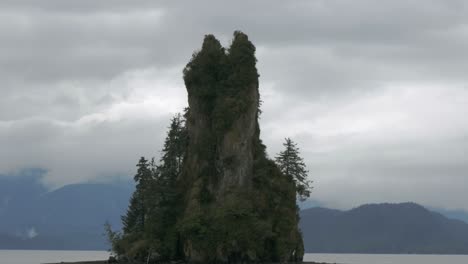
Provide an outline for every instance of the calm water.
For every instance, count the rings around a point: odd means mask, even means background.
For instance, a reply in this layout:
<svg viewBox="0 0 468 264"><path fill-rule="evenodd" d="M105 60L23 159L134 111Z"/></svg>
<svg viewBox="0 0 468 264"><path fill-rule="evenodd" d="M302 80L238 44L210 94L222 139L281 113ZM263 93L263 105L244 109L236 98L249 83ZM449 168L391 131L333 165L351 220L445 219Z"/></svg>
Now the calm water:
<svg viewBox="0 0 468 264"><path fill-rule="evenodd" d="M463 264L468 263L468 255L389 255L343 254L306 254L305 260L310 261L349 264ZM34 250L30 251L16 250L0 250L0 264L34 264L49 263L67 261L106 260L110 253L103 251L44 251Z"/></svg>
<svg viewBox="0 0 468 264"><path fill-rule="evenodd" d="M464 264L468 264L468 255L398 255L372 254L306 254L305 260L309 261L350 264Z"/></svg>
<svg viewBox="0 0 468 264"><path fill-rule="evenodd" d="M63 261L76 261L99 260L107 260L109 256L109 253L104 251L52 251L30 250L0 250L0 264L28 264L55 263Z"/></svg>

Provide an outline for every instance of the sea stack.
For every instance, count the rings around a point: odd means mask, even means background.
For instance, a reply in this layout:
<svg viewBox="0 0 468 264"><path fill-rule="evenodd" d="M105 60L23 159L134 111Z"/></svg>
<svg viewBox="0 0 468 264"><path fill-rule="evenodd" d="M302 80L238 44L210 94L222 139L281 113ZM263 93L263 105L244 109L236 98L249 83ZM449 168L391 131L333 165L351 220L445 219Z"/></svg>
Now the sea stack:
<svg viewBox="0 0 468 264"><path fill-rule="evenodd" d="M201 50L195 53L184 70L184 79L188 94L189 109L187 115L188 144L181 175L178 180L178 188L180 192L180 214L176 225L179 232L179 251L187 261L200 263L283 262L301 262L303 255L303 246L302 239L298 226L298 211L296 203L296 192L293 180L283 175L272 160L268 159L260 137L260 130L258 121L260 103L258 74L256 66L255 47L244 33L236 31L230 47L225 49L213 35L206 35Z"/></svg>

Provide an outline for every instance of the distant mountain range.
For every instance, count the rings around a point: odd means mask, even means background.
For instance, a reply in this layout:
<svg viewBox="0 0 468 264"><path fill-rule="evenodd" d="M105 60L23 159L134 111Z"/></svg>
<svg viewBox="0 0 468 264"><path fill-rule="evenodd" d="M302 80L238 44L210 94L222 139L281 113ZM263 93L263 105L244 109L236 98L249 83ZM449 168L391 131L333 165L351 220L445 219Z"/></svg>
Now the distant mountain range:
<svg viewBox="0 0 468 264"><path fill-rule="evenodd" d="M460 220L465 222L468 223L468 213L467 211L459 210L452 210L439 208L431 207L427 207L429 210L437 212L447 217L447 218Z"/></svg>
<svg viewBox="0 0 468 264"><path fill-rule="evenodd" d="M303 232L306 252L316 253L384 253L395 254L399 253L442 254L468 254L468 224L462 221L448 218L439 213L430 211L419 205L412 203L402 203L400 204L374 204L364 205L348 211L341 211L317 207L301 211L301 228Z"/></svg>
<svg viewBox="0 0 468 264"><path fill-rule="evenodd" d="M0 175L0 249L64 249L87 250L105 250L109 248L105 238L103 225L107 221L116 229L121 229L120 216L125 213L129 199L134 189L133 183L123 181L111 183L89 183L68 185L50 192L40 183L42 171L32 170L25 173L11 177ZM310 201L301 204L301 227L304 237L306 252L361 253L464 253L468 253L468 223L449 218L468 220L468 212L444 210L431 208L431 211L415 203L364 205L348 211L341 211L319 207L321 203L314 201Z"/></svg>
<svg viewBox="0 0 468 264"><path fill-rule="evenodd" d="M0 249L74 249L78 250L109 249L104 234L104 224L107 220L115 229L121 228L120 217L125 213L129 200L134 188L132 182L118 182L110 184L98 183L76 184L68 185L50 192L40 183L40 176L28 173L27 175L12 177L0 177Z"/></svg>

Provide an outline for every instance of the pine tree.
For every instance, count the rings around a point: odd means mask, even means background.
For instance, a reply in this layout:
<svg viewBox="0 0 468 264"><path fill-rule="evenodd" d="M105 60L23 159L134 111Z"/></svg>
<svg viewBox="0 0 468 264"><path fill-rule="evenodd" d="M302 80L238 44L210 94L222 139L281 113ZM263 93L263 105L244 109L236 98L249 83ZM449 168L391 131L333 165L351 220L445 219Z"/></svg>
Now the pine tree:
<svg viewBox="0 0 468 264"><path fill-rule="evenodd" d="M299 198L302 201L306 200L310 195L312 187L311 186L311 182L308 178L308 171L302 157L300 157L300 153L296 143L293 142L290 138L286 138L283 144L285 150L280 152L275 159L278 166L281 171L285 176L293 179L295 183L296 187L296 191Z"/></svg>
<svg viewBox="0 0 468 264"><path fill-rule="evenodd" d="M180 114L178 114L172 118L158 165L153 157L150 162L143 157L141 157L137 165L138 169L134 179L136 183L136 189L131 198L129 207L125 216L122 217L123 227L123 232L121 236L116 236L112 241L113 248L119 248L122 253L136 260L138 259L142 260L152 252L156 252L163 258L169 259L175 257L177 246L177 235L176 224L178 212L177 203L177 180L181 172L187 145L187 131L185 125L185 117Z"/></svg>
<svg viewBox="0 0 468 264"><path fill-rule="evenodd" d="M124 235L130 233L141 232L144 230L145 222L147 215L147 203L149 198L148 194L150 191L149 185L150 187L152 179L152 174L149 165L148 161L143 157L141 157L137 165L138 168L137 173L134 177L135 182L137 183L135 192L133 194L130 200L130 204L128 209L126 215L122 217Z"/></svg>
<svg viewBox="0 0 468 264"><path fill-rule="evenodd" d="M310 183L307 179L307 170L296 145L288 138L285 144L286 150L280 153L275 162L267 158L265 148L259 137L258 114L255 107L259 108L258 78L254 46L242 32L235 32L231 47L226 50L213 35L206 35L202 49L195 54L184 70L184 80L192 107L184 116L176 115L171 121L158 164L153 158L150 162L142 158L138 164L138 171L134 178L138 185L132 197L127 215L123 217L124 233L115 235L108 227L109 236L116 249L131 262L150 262L152 257L158 255L158 261L178 261L183 260L215 263L219 261L232 263L243 262L273 262L302 261L303 243L298 227L296 195L302 200L310 195ZM228 153L220 143L231 130L243 138L244 129L232 126L245 118L252 126L254 134L246 134L247 150ZM238 161L243 168L248 168L246 175L233 170L233 175L243 175L246 183L232 184L227 181L228 177L217 181L231 171L227 166L235 166ZM235 137L228 145L234 148L243 143ZM190 122L190 135L194 137L188 142L188 130L185 123L186 116ZM207 125L199 126L198 120L206 120ZM222 182L227 186L226 190L219 188Z"/></svg>
<svg viewBox="0 0 468 264"><path fill-rule="evenodd" d="M185 126L185 118L180 114L178 114L172 118L168 133L167 134L162 152L162 156L160 160L160 172L162 177L171 182L176 180L181 171L183 161L186 149L187 139L187 132Z"/></svg>
<svg viewBox="0 0 468 264"><path fill-rule="evenodd" d="M159 175L158 182L160 196L159 209L159 228L158 232L164 241L164 246L161 251L162 255L170 257L176 254L177 242L177 236L175 224L177 220L178 210L177 180L181 173L187 145L187 131L185 125L185 119L180 113L172 118L161 155L160 164L158 168Z"/></svg>
<svg viewBox="0 0 468 264"><path fill-rule="evenodd" d="M176 194L175 190L177 179L181 171L186 148L187 133L185 127L185 120L181 114L178 114L171 119L171 124L168 131L161 154L160 163L159 165L152 165L153 169L153 177L155 180L155 184L152 189L152 193L157 195L157 198L153 197L158 203L157 207L159 208L163 206L172 206L167 204L171 202ZM151 164L155 164L154 159Z"/></svg>

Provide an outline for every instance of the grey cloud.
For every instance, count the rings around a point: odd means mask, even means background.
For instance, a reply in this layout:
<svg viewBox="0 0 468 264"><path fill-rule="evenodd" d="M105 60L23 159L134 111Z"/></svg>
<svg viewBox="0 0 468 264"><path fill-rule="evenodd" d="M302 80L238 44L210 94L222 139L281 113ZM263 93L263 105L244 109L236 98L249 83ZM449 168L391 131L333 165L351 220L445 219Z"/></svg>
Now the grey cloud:
<svg viewBox="0 0 468 264"><path fill-rule="evenodd" d="M341 1L329 0L307 1L241 1L233 2L209 1L184 2L150 1L47 1L39 3L33 0L17 1L2 0L0 4L0 77L2 81L0 103L0 172L39 167L48 170L47 180L52 186L112 175L131 174L138 155L155 155L162 140L169 116L186 104L185 91L181 77L182 69L194 50L199 49L204 34L214 33L226 46L236 28L245 31L257 46L263 99L262 134L272 156L279 151L283 137L292 136L300 143L316 186L313 197L332 205L347 207L370 201L401 201L410 200L433 205L464 207L468 162L463 153L468 132L468 123L464 121L468 101L467 84L468 4L464 1L421 0L407 1ZM439 185L441 191L451 194L443 197L433 195Z"/></svg>
<svg viewBox="0 0 468 264"><path fill-rule="evenodd" d="M434 54L441 60L448 56L458 58L459 63L467 60L464 45L454 43L466 42L460 34L455 34L456 40L448 42L444 41L447 37L440 33L460 27L466 23L466 7L463 1L447 3L440 1L406 1L382 2L378 6L369 1L344 2L336 1L296 1L294 5L283 2L260 1L253 3L221 3L214 1L207 1L203 4L191 2L187 3L172 3L165 6L160 2L152 5L145 1L132 4L125 2L88 2L67 6L58 3L40 8L22 10L23 6L38 7L31 1L18 6L7 2L6 6L15 5L17 9L5 9L3 27L16 30L5 30L2 40L1 57L4 62L4 72L9 76L15 75L36 80L44 78L74 79L93 78L112 78L130 68L142 68L157 64L163 65L184 63L189 57L194 47L198 47L202 34L214 33L227 40L234 29L245 30L257 44L278 52L300 46L316 49L328 49L330 54L335 56L335 64L346 62L369 60L373 64L391 65L396 68L404 63L427 60L438 61ZM454 69L446 64L448 72ZM411 56L423 57L411 60Z"/></svg>
<svg viewBox="0 0 468 264"><path fill-rule="evenodd" d="M4 75L35 81L45 80L47 81L77 79L108 79L116 76L129 69L147 67L155 63L166 63L160 57L169 58L165 52L156 53L154 44L162 41L158 37L159 22L163 15L162 10L149 10L145 11L121 14L117 13L99 13L70 15L40 12L33 12L29 14L15 14L4 16L2 20L6 32L0 39L3 44L0 50L0 66Z"/></svg>
<svg viewBox="0 0 468 264"><path fill-rule="evenodd" d="M0 151L0 166L2 170L11 173L16 171L20 168L44 168L47 172L46 183L53 187L75 182L80 182L112 176L113 177L124 175L128 177L134 173L133 168L140 156L159 157L158 151L162 143L164 131L171 115L167 114L158 118L150 118L131 120L107 121L78 126L72 123L60 123L50 120L31 120L14 123L6 127L1 127L0 140L2 147Z"/></svg>

